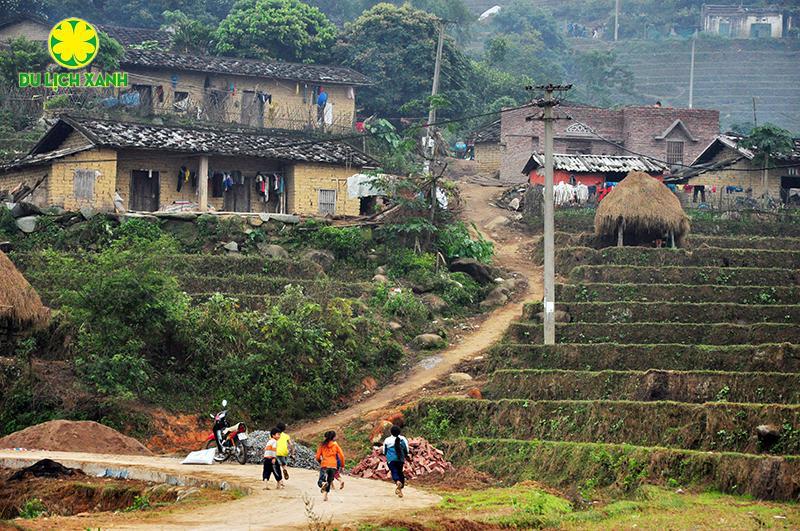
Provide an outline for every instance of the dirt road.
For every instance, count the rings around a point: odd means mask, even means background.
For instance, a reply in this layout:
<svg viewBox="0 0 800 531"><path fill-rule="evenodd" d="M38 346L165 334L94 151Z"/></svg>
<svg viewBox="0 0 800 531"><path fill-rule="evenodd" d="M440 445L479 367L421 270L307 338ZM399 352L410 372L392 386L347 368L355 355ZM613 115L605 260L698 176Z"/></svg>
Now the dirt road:
<svg viewBox="0 0 800 531"><path fill-rule="evenodd" d="M92 528L138 530L148 529L171 530L214 530L307 529L309 521L304 497L313 502L312 510L324 522L330 521L340 526L366 521L379 521L401 511L405 513L439 503L438 496L408 487L402 500L395 496L393 485L387 482L345 477L345 489L332 491L329 502L323 502L317 483L317 472L290 468L290 478L285 489L265 491L261 480L261 467L253 465L224 464L220 465L180 465L179 460L168 458L56 452L0 450L0 466L18 468L29 465L43 458L53 459L71 468L80 468L89 474L97 474L108 468L128 471L131 478L162 482L178 480L187 484L210 482L213 486L225 482L229 487L251 492L248 496L223 504L181 510L179 503L174 510L163 514L148 512L114 515L107 513L89 516L49 519L48 528L59 529L82 529Z"/></svg>
<svg viewBox="0 0 800 531"><path fill-rule="evenodd" d="M462 182L459 186L465 203L464 216L478 227L486 237L495 243L495 264L504 269L516 272L528 279L528 289L517 297L515 301L493 311L479 328L464 336L461 342L420 361L403 381L383 388L366 399L328 417L304 424L293 432L296 438L309 437L323 430L339 428L374 411L383 409L409 401L412 395L452 371L459 363L479 355L486 349L502 338L510 323L520 317L524 303L542 299L541 268L535 267L523 248L533 242L534 238L503 224L498 225L490 230L486 230L487 225L492 225L498 216L510 216L510 212L489 204L492 197L501 191L502 187L494 187Z"/></svg>

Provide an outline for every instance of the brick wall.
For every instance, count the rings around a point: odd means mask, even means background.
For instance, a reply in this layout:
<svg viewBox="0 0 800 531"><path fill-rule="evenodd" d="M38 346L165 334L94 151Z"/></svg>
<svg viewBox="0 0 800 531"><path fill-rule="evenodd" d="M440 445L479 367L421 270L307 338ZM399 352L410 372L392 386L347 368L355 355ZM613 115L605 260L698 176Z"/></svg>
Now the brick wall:
<svg viewBox="0 0 800 531"><path fill-rule="evenodd" d="M592 154L623 155L626 151L598 138L590 132L581 130L580 124L584 124L603 138L631 150L662 160L666 160L666 140L684 140L684 164L690 164L719 132L719 112L714 110L643 107L630 107L619 109L607 109L578 106L562 106L557 108L556 115L564 119L556 120L554 127L554 149L556 153L564 153L579 144L589 149ZM540 117L542 110L534 106L501 113L501 145L503 150L500 171L501 180L518 180L522 169L533 151L543 151L544 123L539 120L526 120L527 117ZM689 140L678 126L666 139L657 141L654 137L662 135L678 118L682 121L696 141Z"/></svg>
<svg viewBox="0 0 800 531"><path fill-rule="evenodd" d="M721 170L705 173L693 178L689 179L688 184L695 185L716 186L718 192L710 195L707 189L707 201L717 203L721 198L723 202L727 200L733 200L737 197L746 197L748 188L752 188L752 197L757 199L763 195L764 189L762 182L763 173L759 170L758 166L747 160L743 160L730 167ZM780 196L780 177L785 174L785 170L777 169L769 171L767 186L770 196L777 201ZM728 149L723 149L710 161L715 163L734 158L735 153ZM727 194L723 189L727 186L741 186L745 192Z"/></svg>
<svg viewBox="0 0 800 531"><path fill-rule="evenodd" d="M501 162L502 154L501 147L499 142L483 142L475 144L475 159L482 173L494 173L499 171Z"/></svg>
<svg viewBox="0 0 800 531"><path fill-rule="evenodd" d="M50 164L42 164L44 165L31 166L16 170L0 173L0 191L6 192L15 188L22 182L31 187L44 175L47 174L48 178L30 195L24 200L43 208L48 206L48 190L49 175L51 172Z"/></svg>
<svg viewBox="0 0 800 531"><path fill-rule="evenodd" d="M299 214L315 215L319 213L318 194L320 189L327 189L336 190L336 215L348 215L355 216L359 215L360 198L350 199L347 193L347 178L359 172L359 168L351 168L321 164L299 163L289 168L288 190L289 212Z"/></svg>
<svg viewBox="0 0 800 531"><path fill-rule="evenodd" d="M67 210L77 210L84 206L91 206L102 211L108 211L113 210L113 199L117 176L117 154L115 150L104 148L95 148L53 161L48 179L48 204L59 206ZM92 197L84 199L75 196L75 170L96 170Z"/></svg>
<svg viewBox="0 0 800 531"><path fill-rule="evenodd" d="M149 68L126 66L129 84L152 85L154 113L184 115L195 118L198 106L209 120L236 123L242 123L242 104L252 108L251 95L244 96L246 91L258 91L271 94L274 108L270 113L268 104L264 104L264 115L262 124L252 123L248 125L272 128L304 129L313 119L315 123L317 110L315 99L311 94L314 84L309 83L231 75L208 74L209 86L225 97L219 111L212 113L206 98L208 91L204 89L207 81L205 73L177 72L177 80L173 88L172 77L175 72ZM350 99L347 85L323 85L329 96L329 101L334 105L334 127L351 129L355 118L355 99ZM188 92L190 102L188 111L176 111L173 106L175 92ZM156 97L158 86L162 87L163 99ZM232 84L234 90L233 94L227 93ZM353 95L357 94L357 88L353 87ZM304 89L307 94L304 102Z"/></svg>

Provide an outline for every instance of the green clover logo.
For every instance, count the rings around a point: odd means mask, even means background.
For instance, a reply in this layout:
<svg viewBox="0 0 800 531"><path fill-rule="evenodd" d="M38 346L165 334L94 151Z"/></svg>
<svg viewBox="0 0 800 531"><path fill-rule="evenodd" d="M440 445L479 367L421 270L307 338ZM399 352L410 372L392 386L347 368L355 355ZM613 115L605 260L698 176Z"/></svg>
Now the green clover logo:
<svg viewBox="0 0 800 531"><path fill-rule="evenodd" d="M84 20L77 18L68 18L57 23L52 29L49 35L48 44L50 54L56 63L68 69L78 69L88 66L95 58L99 50L99 37L94 27Z"/></svg>

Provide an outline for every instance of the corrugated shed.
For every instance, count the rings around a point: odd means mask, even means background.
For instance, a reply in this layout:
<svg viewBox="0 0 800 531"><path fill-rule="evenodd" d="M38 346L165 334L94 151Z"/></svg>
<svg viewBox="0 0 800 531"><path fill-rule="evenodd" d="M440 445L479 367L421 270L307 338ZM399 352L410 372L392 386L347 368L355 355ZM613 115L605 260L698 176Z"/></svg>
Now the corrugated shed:
<svg viewBox="0 0 800 531"><path fill-rule="evenodd" d="M666 165L648 158L636 156L623 156L580 154L554 154L554 169L578 173L626 173L632 171L638 171L650 173L662 172L668 169ZM545 160L544 154L534 152L523 170L525 174L544 166Z"/></svg>

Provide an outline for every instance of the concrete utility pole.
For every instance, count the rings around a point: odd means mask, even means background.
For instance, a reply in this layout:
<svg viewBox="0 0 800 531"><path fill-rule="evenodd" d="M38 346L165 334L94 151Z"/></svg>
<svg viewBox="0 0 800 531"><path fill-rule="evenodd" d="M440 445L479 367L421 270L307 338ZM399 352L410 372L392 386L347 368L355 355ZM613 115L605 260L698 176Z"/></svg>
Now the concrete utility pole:
<svg viewBox="0 0 800 531"><path fill-rule="evenodd" d="M689 88L689 101L688 106L690 109L693 108L693 97L694 79L695 61L695 57L696 41L697 33L696 30L692 38L691 57L690 69Z"/></svg>
<svg viewBox="0 0 800 531"><path fill-rule="evenodd" d="M557 119L554 115L553 109L558 103L553 97L554 91L563 92L571 89L571 85L560 86L551 84L534 88L545 91L544 99L535 103L543 108L544 134L545 164L544 215L544 345L550 345L555 344L555 327L554 234L554 193L553 189L554 171L553 124Z"/></svg>
<svg viewBox="0 0 800 531"><path fill-rule="evenodd" d="M204 155L200 157L198 171L198 194L199 212L207 212L208 204L208 185L209 157Z"/></svg>
<svg viewBox="0 0 800 531"><path fill-rule="evenodd" d="M433 131L434 126L429 124L435 123L436 117L436 106L433 98L438 94L445 29L445 21L440 21L433 80L431 95L432 97L429 108L428 125L426 131L424 150L425 155L424 170L425 175L432 177L431 170L431 162L435 156L435 143ZM431 222L434 221L437 202L437 184L435 178L431 179Z"/></svg>
<svg viewBox="0 0 800 531"><path fill-rule="evenodd" d="M620 0L615 0L615 7L614 30L614 41L618 41L619 27Z"/></svg>

